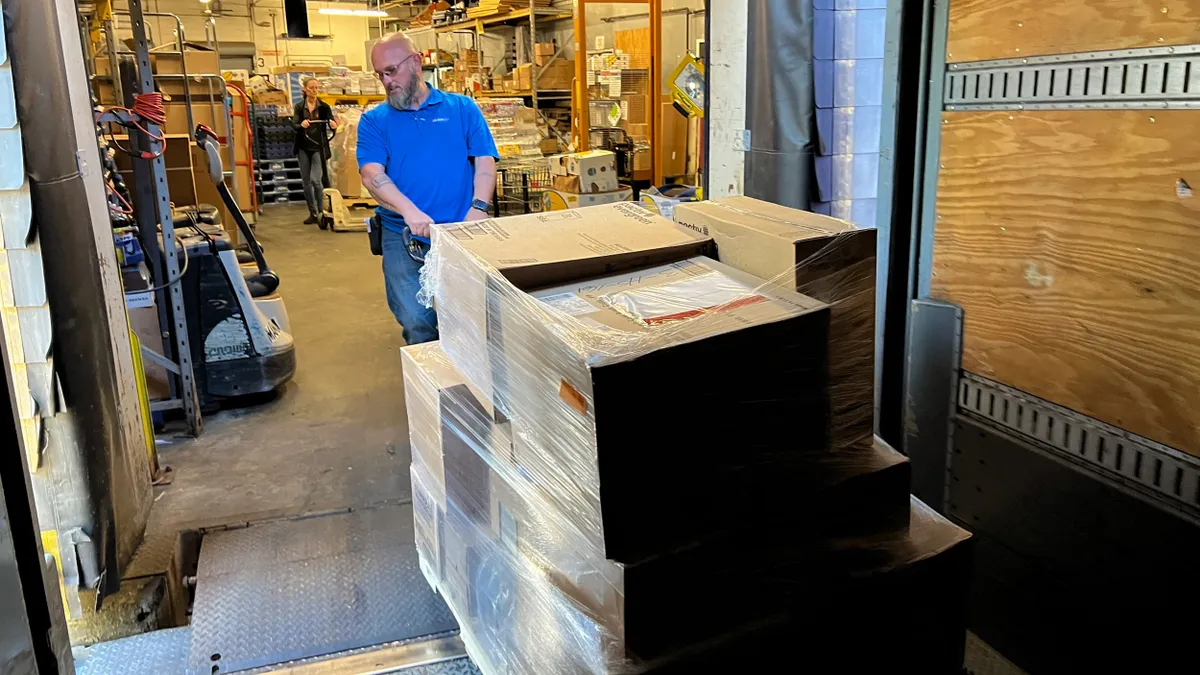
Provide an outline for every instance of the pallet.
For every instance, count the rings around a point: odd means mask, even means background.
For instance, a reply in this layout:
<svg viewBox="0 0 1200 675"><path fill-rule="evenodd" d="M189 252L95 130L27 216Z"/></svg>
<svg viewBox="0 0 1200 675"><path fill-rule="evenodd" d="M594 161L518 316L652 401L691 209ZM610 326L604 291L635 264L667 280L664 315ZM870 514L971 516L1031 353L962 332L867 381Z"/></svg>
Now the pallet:
<svg viewBox="0 0 1200 675"><path fill-rule="evenodd" d="M369 212L377 208L378 204L373 198L353 197L344 197L337 189L326 189L323 193L323 211L319 219L319 227L323 230L328 229L339 232L350 231L367 231L365 220L370 216Z"/></svg>

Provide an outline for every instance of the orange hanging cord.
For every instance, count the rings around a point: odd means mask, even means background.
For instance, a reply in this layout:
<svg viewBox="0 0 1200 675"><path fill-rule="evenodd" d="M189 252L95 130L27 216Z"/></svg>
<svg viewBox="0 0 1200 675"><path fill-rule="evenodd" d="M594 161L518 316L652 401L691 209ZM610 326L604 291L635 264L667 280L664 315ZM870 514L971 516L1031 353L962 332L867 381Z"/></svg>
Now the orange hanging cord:
<svg viewBox="0 0 1200 675"><path fill-rule="evenodd" d="M144 159L153 159L162 155L166 146L166 138L161 129L166 121L166 112L162 94L158 92L136 94L132 109L121 106L113 106L105 109L105 112L118 111L123 111L130 114L130 124L148 135L159 143L159 148L157 152L134 152L122 146L110 135L109 142L124 153ZM159 133L153 134L143 126L139 119L147 123L156 125L160 128Z"/></svg>

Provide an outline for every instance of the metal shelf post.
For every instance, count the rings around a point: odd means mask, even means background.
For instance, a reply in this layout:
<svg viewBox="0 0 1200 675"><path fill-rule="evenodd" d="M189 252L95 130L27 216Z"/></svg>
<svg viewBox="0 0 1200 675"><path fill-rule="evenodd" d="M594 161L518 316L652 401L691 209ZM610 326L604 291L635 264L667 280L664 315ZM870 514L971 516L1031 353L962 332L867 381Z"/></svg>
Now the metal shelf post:
<svg viewBox="0 0 1200 675"><path fill-rule="evenodd" d="M139 221L143 244L152 263L158 260L157 229L162 232L161 255L161 275L156 275L157 299L169 322L165 327L171 339L172 359L179 366L177 395L189 433L199 436L203 427L194 374L183 294L180 284L182 280L177 254L178 250L167 183L164 158L160 154L150 159L132 158L136 179L140 184L137 189ZM128 106L136 94L153 92L153 78L142 10L141 0L129 0L128 6L135 47L135 76L132 91L126 93ZM159 133L159 126L146 122L148 134L138 129L131 130L130 141L136 151L151 151L154 144L151 134ZM112 57L113 68L118 67L115 53Z"/></svg>

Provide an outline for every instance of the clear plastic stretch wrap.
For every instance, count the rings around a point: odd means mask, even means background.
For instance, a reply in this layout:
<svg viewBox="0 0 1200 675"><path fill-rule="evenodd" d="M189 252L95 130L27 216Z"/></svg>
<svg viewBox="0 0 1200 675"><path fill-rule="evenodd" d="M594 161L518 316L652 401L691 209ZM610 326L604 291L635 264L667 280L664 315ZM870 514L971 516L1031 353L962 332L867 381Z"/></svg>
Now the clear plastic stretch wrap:
<svg viewBox="0 0 1200 675"><path fill-rule="evenodd" d="M822 494L847 506L866 499L886 499L886 509L874 508L869 519L888 521L870 532L810 539L797 532L794 538L754 534L685 549L632 566L597 558L585 543L558 529L548 504L526 501L537 494L507 481L496 468L508 466L512 439L508 427L463 381L437 343L404 348L406 393L411 418L413 500L418 549L425 574L454 610L469 650L484 674L615 673L659 672L697 654L694 645L719 646L744 639L748 627L756 630L788 621L793 607L811 608L823 600L812 593L845 578L896 571L965 540L967 534L935 516L915 509L910 523L906 465L898 454L877 441L874 461L861 466L831 461L812 465L840 476ZM434 412L441 425L416 425L416 416ZM839 532L855 532L854 527L839 527Z"/></svg>
<svg viewBox="0 0 1200 675"><path fill-rule="evenodd" d="M910 533L907 460L871 436L874 299L874 234L828 218L759 236L766 218L745 216L757 204L720 207L709 223L673 223L630 203L434 227L433 248L422 272L423 296L437 306L442 342L403 349L413 457L414 509L423 568L459 618L468 645L484 673L656 673L699 647L727 644L748 627L793 622L792 609L808 602L811 577L848 569L844 550L862 565L884 550L887 564ZM754 277L742 261L768 256L768 273Z"/></svg>
<svg viewBox="0 0 1200 675"><path fill-rule="evenodd" d="M554 506L564 523L606 558L627 563L674 549L717 527L737 528L744 519L785 507L808 454L850 449L870 452L872 394L870 358L861 370L866 382L831 403L831 396L848 383L830 381L830 305L795 292L797 270L791 264L767 281L700 255L714 253L713 241L631 204L613 205L468 223L433 230L434 249L423 271L423 288L436 300L443 348L468 380L513 423L515 463L529 484ZM863 428L831 440L830 406L866 414ZM871 354L871 318L861 331L840 330L844 341L860 340ZM815 256L827 270L841 247L837 239ZM745 500L748 510L729 509L726 502Z"/></svg>

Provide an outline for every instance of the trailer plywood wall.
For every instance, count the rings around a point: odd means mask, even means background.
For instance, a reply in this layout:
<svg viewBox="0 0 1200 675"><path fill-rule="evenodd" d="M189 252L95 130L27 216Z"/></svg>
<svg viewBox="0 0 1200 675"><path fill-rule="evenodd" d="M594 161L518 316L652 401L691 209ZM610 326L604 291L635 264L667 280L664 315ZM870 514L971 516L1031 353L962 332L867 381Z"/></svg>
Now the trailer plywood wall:
<svg viewBox="0 0 1200 675"><path fill-rule="evenodd" d="M952 111L943 115L932 281L932 294L960 305L964 310L963 368L1193 454L1200 454L1200 195L1200 134L1196 134L1197 112L1184 110L1058 111Z"/></svg>
<svg viewBox="0 0 1200 675"><path fill-rule="evenodd" d="M947 45L947 62L958 62L1001 59L1081 52L1180 45L1200 43L1200 2L1192 0L954 0L949 5L950 30Z"/></svg>

